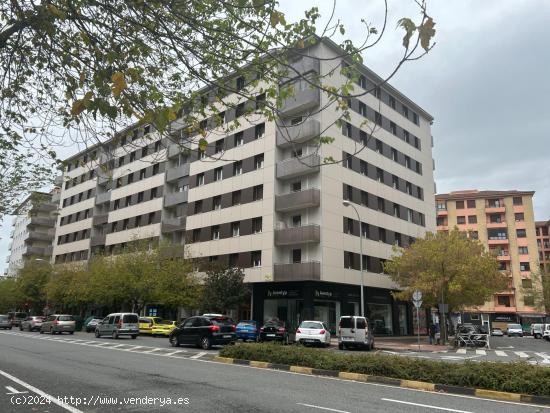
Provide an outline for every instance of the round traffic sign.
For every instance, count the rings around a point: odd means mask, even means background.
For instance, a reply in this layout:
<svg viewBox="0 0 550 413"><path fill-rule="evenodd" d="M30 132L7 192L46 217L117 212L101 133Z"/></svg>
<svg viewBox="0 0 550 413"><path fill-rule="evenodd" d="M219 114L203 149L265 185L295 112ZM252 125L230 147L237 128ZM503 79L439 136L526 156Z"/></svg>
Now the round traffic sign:
<svg viewBox="0 0 550 413"><path fill-rule="evenodd" d="M415 290L412 296L413 300L418 301L422 299L422 292L418 290Z"/></svg>

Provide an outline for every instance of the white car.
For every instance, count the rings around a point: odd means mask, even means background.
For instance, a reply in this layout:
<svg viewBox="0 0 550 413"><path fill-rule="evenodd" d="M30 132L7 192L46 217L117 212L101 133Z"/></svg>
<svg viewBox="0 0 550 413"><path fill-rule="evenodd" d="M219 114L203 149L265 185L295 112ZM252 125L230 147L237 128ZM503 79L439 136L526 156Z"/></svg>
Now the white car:
<svg viewBox="0 0 550 413"><path fill-rule="evenodd" d="M299 326L296 331L295 342L306 345L319 345L327 347L330 345L330 341L331 337L330 333L328 329L324 323L319 321L303 321Z"/></svg>
<svg viewBox="0 0 550 413"><path fill-rule="evenodd" d="M542 338L543 338L550 341L550 324L545 324L543 325L543 329Z"/></svg>

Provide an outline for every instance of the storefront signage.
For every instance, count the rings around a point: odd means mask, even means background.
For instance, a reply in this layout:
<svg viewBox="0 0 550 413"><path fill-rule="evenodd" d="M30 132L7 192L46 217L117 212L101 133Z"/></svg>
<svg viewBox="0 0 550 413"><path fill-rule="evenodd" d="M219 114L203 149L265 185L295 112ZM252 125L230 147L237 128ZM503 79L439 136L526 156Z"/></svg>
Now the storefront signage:
<svg viewBox="0 0 550 413"><path fill-rule="evenodd" d="M294 298L299 296L299 291L297 290L286 290L282 289L272 290L271 289L266 291L266 296L269 298Z"/></svg>
<svg viewBox="0 0 550 413"><path fill-rule="evenodd" d="M492 321L503 322L516 322L516 315L514 314L509 315L507 314L493 314L491 318L492 318Z"/></svg>
<svg viewBox="0 0 550 413"><path fill-rule="evenodd" d="M316 290L315 291L315 298L324 298L328 299L330 298L334 298L339 295L330 291Z"/></svg>

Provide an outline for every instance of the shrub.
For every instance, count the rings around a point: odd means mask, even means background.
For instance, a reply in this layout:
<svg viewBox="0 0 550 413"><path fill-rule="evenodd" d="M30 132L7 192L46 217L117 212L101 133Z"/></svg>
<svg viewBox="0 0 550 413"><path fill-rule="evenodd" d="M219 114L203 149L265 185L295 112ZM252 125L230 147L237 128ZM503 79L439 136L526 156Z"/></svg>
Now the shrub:
<svg viewBox="0 0 550 413"><path fill-rule="evenodd" d="M431 360L423 360L407 357L395 356L376 353L337 353L298 346L286 346L270 343L260 344L240 344L224 347L220 352L220 356L246 360L253 360L281 364L301 366L314 368L358 373L402 379L423 381L441 384L544 396L550 396L550 368L537 366L526 363L509 363L475 362L453 363Z"/></svg>

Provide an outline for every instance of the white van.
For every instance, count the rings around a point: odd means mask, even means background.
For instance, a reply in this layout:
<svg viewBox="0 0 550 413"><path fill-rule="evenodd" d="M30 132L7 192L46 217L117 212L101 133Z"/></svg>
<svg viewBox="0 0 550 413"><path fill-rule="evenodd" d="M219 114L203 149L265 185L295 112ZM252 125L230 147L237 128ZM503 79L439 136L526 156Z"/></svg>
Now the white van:
<svg viewBox="0 0 550 413"><path fill-rule="evenodd" d="M544 324L542 336L545 339L550 341L550 324Z"/></svg>
<svg viewBox="0 0 550 413"><path fill-rule="evenodd" d="M338 348L342 350L348 347L358 347L365 348L371 351L374 347L374 336L368 319L360 316L343 316L340 318L339 327Z"/></svg>
<svg viewBox="0 0 550 413"><path fill-rule="evenodd" d="M97 324L95 331L95 337L98 338L102 336L110 336L114 339L117 339L121 336L131 336L132 339L136 339L139 332L139 326L138 322L139 318L138 314L132 313L113 313L110 314Z"/></svg>

